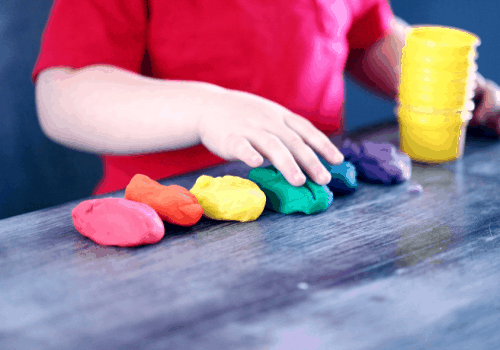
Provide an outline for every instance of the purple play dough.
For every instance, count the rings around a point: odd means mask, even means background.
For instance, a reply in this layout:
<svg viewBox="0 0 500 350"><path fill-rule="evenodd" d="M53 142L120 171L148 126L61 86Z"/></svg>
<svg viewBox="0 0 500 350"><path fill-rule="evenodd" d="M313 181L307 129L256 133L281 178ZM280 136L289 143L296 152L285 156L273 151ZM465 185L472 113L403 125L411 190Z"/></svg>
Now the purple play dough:
<svg viewBox="0 0 500 350"><path fill-rule="evenodd" d="M345 161L349 161L352 163L356 162L358 159L360 154L360 150L357 144L353 143L350 139L346 139L344 142L343 146L341 147L340 152L344 155Z"/></svg>
<svg viewBox="0 0 500 350"><path fill-rule="evenodd" d="M358 163L361 177L365 180L377 183L381 182L387 185L394 183L399 183L411 178L411 161L408 155L397 150L392 144L384 143L377 143L366 141L360 147L361 152Z"/></svg>
<svg viewBox="0 0 500 350"><path fill-rule="evenodd" d="M360 180L373 183L382 183L388 185L402 182L411 178L411 161L408 155L397 150L395 146L389 143L379 143L367 141L363 142L360 148L353 142L347 139L342 146L341 151L344 155L345 159L353 163L356 168Z"/></svg>

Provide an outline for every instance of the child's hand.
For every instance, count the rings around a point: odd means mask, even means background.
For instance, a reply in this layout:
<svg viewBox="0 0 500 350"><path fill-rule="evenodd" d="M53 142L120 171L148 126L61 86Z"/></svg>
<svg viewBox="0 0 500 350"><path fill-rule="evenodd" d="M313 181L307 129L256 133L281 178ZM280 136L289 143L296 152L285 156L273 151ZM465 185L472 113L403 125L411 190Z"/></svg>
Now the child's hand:
<svg viewBox="0 0 500 350"><path fill-rule="evenodd" d="M213 153L225 159L231 160L238 159L253 167L258 167L263 163L263 155L275 166L292 185L301 187L305 182L305 177L298 165L317 183L321 185L329 183L331 176L318 159L314 152L316 151L332 164L340 164L343 160L343 156L327 137L307 120L295 114L278 104L264 98L248 93L230 90L224 90L215 96L205 107L199 120L198 131L201 142Z"/></svg>
<svg viewBox="0 0 500 350"><path fill-rule="evenodd" d="M475 99L477 104L473 113L473 117L469 125L483 125L494 131L498 135L500 135L500 87L494 82L483 77L478 72L476 82L477 82L476 95Z"/></svg>

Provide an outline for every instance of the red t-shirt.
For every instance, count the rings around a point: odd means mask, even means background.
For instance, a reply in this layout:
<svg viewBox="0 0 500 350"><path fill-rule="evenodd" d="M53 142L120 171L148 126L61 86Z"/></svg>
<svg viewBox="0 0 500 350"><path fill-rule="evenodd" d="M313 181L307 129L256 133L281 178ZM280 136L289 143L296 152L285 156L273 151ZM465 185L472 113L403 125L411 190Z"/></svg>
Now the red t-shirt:
<svg viewBox="0 0 500 350"><path fill-rule="evenodd" d="M137 73L163 79L203 81L231 89L246 91L274 101L309 120L322 131L328 134L339 131L342 127L341 108L343 100L343 72L349 48L365 48L382 37L388 30L392 12L386 0L341 0L321 1L282 0L256 1L248 0L216 2L208 0L193 1L171 0L55 0L42 40L41 51L32 76L34 82L40 71L49 67L68 66L76 69L95 64L113 65ZM224 163L222 159L209 152L202 144L187 149L143 155L127 156L103 155L104 175L93 194L101 194L124 189L134 174L142 173L156 180Z"/></svg>

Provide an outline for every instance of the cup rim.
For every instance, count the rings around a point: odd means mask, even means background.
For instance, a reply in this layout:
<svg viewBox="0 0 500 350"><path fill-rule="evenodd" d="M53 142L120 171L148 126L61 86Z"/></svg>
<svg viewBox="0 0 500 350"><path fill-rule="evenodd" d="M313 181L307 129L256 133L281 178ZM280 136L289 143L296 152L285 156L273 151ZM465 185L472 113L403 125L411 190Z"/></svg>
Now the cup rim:
<svg viewBox="0 0 500 350"><path fill-rule="evenodd" d="M420 100L423 98L420 96L428 96L435 99L444 99L455 98L459 97L465 102L474 99L474 93L469 90L464 91L448 92L448 91L444 93L439 91L427 91L420 89L421 90L401 89L398 94L400 101L402 97L408 99Z"/></svg>
<svg viewBox="0 0 500 350"><path fill-rule="evenodd" d="M406 31L406 37L411 41L415 39L413 42L422 44L428 47L455 49L470 47L474 49L482 43L478 35L459 28L448 26L430 25L424 24L410 26ZM434 37L426 38L429 34L433 35L437 35L441 34L441 39L451 38L458 40L462 40L466 42L461 44L455 45L451 44L449 40L438 40Z"/></svg>
<svg viewBox="0 0 500 350"><path fill-rule="evenodd" d="M402 90L406 90L410 89L419 91L419 90L428 92L432 91L438 93L442 91L443 87L433 83L420 80L418 81L412 80L410 86L407 81L401 77L399 87ZM454 82L448 82L446 85L446 92L473 92L477 87L477 83L473 80L468 81Z"/></svg>
<svg viewBox="0 0 500 350"><path fill-rule="evenodd" d="M472 110L465 108L437 108L429 106L417 106L399 103L396 109L398 119L400 116L400 112L403 111L403 113L408 112L418 115L429 117L439 115L444 118L455 117L462 117L462 120L470 120L472 117Z"/></svg>
<svg viewBox="0 0 500 350"><path fill-rule="evenodd" d="M403 53L400 58L401 64L414 66L419 67L425 67L429 68L436 67L449 67L447 66L461 67L460 69L461 71L466 70L470 70L475 71L478 67L477 61L468 61L455 59L451 59L438 61L430 61L430 62L420 58L413 55L408 55L407 53Z"/></svg>
<svg viewBox="0 0 500 350"><path fill-rule="evenodd" d="M400 82L410 82L414 85L419 82L426 84L433 82L439 82L441 85L446 84L450 84L467 86L475 81L475 77L465 76L457 76L442 74L441 75L437 74L420 74L406 73L402 71L399 78Z"/></svg>

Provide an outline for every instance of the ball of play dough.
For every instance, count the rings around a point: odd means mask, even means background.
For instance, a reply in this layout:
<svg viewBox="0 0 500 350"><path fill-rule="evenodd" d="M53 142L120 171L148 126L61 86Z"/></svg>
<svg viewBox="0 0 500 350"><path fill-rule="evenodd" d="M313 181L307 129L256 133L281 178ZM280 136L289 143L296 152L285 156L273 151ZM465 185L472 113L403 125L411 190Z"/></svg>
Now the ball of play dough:
<svg viewBox="0 0 500 350"><path fill-rule="evenodd" d="M104 198L84 201L72 210L73 223L78 232L99 244L125 247L156 243L163 238L165 231L163 223L155 210L144 204L120 198Z"/></svg>
<svg viewBox="0 0 500 350"><path fill-rule="evenodd" d="M125 199L131 200L149 205L157 212L161 219L173 224L184 226L191 226L195 224L200 220L203 213L203 209L193 194L183 187L175 185L165 186L157 182L142 174L136 174L131 180L125 191Z"/></svg>
<svg viewBox="0 0 500 350"><path fill-rule="evenodd" d="M353 193L357 188L357 183L356 178L357 174L354 166L351 162L345 161L338 165L334 165L330 164L322 157L318 155L319 159L331 175L331 181L326 186L336 195L343 195Z"/></svg>
<svg viewBox="0 0 500 350"><path fill-rule="evenodd" d="M357 160L359 157L361 152L357 144L353 143L350 139L346 139L343 144L340 150L340 151L344 156L344 160L350 162L354 164Z"/></svg>
<svg viewBox="0 0 500 350"><path fill-rule="evenodd" d="M231 220L243 222L256 220L262 213L266 203L266 199L265 195L256 184L249 180L240 178L235 176L227 176L214 178L206 175L202 175L197 180L190 192L196 197L203 208L204 215L212 219L219 220Z"/></svg>
<svg viewBox="0 0 500 350"><path fill-rule="evenodd" d="M410 179L411 175L411 161L408 155L397 150L396 147L389 143L378 143L366 141L361 144L359 158L354 161L358 174L359 179L367 182L376 183L382 183L386 185L396 184L404 181Z"/></svg>
<svg viewBox="0 0 500 350"><path fill-rule="evenodd" d="M330 206L333 200L333 194L327 187L318 185L308 178L303 186L297 187L290 184L274 166L270 166L265 168L256 168L251 170L249 174L249 179L253 181L263 190L267 197L266 207L275 211L285 214L289 214L297 212L308 214L316 213L324 211Z"/></svg>

